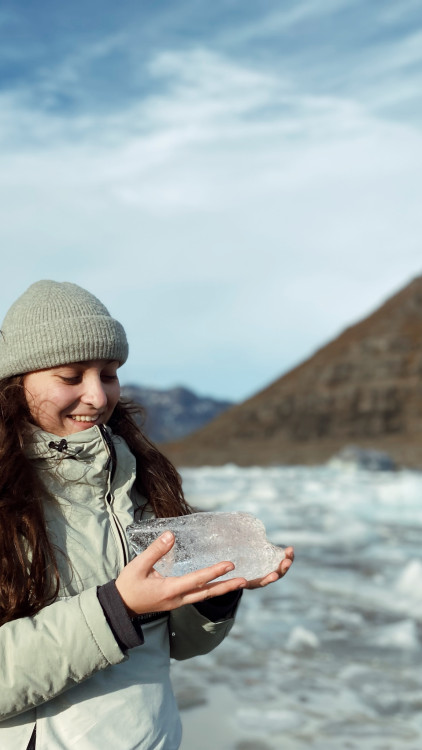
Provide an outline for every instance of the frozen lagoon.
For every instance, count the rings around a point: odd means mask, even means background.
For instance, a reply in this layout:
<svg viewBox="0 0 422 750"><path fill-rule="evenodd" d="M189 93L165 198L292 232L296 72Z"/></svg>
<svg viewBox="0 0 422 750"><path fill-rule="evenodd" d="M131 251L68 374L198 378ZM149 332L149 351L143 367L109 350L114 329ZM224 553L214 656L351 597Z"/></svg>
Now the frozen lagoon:
<svg viewBox="0 0 422 750"><path fill-rule="evenodd" d="M285 579L260 591L245 591L234 629L226 642L212 654L171 666L175 690L181 708L184 731L182 750L306 750L420 750L422 743L422 681L420 640L422 620L422 473L412 472L375 472L318 467L252 468L223 467L182 470L186 495L191 503L202 510L248 511L264 522L269 540L278 545L295 545L296 561Z"/></svg>

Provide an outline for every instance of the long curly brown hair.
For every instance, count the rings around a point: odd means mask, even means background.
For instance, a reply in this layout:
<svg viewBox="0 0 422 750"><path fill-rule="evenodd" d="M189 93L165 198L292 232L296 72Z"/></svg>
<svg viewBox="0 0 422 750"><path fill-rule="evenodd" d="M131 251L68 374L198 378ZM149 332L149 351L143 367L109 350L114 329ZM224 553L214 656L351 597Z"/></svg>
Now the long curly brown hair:
<svg viewBox="0 0 422 750"><path fill-rule="evenodd" d="M45 502L49 495L31 460L25 454L25 446L31 438L30 415L23 385L23 375L0 380L0 625L23 616L31 616L56 599L59 588L59 575L56 557L58 552L48 537L43 508ZM184 497L180 476L173 465L143 433L136 422L143 409L132 403L120 399L108 423L112 430L123 438L136 458L137 471L135 485L138 491L147 499L155 514L160 517L180 516L192 512Z"/></svg>

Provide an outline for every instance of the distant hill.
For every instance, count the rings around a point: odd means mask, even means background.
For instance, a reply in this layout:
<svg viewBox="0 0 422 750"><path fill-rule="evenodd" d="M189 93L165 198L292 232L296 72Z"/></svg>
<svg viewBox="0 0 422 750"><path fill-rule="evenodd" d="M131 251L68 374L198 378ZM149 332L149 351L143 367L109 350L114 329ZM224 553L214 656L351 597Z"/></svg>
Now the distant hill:
<svg viewBox="0 0 422 750"><path fill-rule="evenodd" d="M183 387L177 387L166 390L155 389L134 385L122 386L122 396L139 404L144 408L145 414L144 431L152 441L160 443L179 439L198 429L209 422L232 405L232 402L214 399L209 397L202 397Z"/></svg>
<svg viewBox="0 0 422 750"><path fill-rule="evenodd" d="M365 319L347 329L339 336L268 387L243 403L233 407L199 431L183 440L165 446L164 450L177 465L223 464L231 461L239 465L312 464L325 461L346 445L354 444L364 448L386 451L400 464L422 468L422 277L418 277Z"/></svg>

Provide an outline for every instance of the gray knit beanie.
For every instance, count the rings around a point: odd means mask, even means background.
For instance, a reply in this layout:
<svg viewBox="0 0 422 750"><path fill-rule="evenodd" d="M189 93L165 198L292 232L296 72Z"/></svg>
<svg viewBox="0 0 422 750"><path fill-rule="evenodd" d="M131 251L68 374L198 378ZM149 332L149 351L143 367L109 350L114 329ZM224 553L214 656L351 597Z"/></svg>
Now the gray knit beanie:
<svg viewBox="0 0 422 750"><path fill-rule="evenodd" d="M44 280L34 283L10 308L3 322L0 335L0 378L31 372L74 362L100 359L117 360L122 364L126 361L128 354L128 345L125 332L121 324L112 318L103 304L92 294L73 283Z"/></svg>

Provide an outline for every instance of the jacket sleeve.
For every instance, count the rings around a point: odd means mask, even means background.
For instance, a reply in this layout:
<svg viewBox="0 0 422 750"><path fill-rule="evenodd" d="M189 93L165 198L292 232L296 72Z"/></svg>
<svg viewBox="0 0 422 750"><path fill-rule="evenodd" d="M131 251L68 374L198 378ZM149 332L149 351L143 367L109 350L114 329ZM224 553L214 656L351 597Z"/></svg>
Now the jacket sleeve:
<svg viewBox="0 0 422 750"><path fill-rule="evenodd" d="M193 605L186 605L170 612L169 622L170 656L177 660L182 660L208 653L219 645L228 634L233 626L235 617L235 610L231 617L215 622L204 615Z"/></svg>
<svg viewBox="0 0 422 750"><path fill-rule="evenodd" d="M97 595L97 588L93 587L74 597L56 602L46 607L33 617L26 617L4 624L0 629L0 720L11 717L43 703L88 678L96 672L110 665L124 661L127 657L119 647L107 622Z"/></svg>

